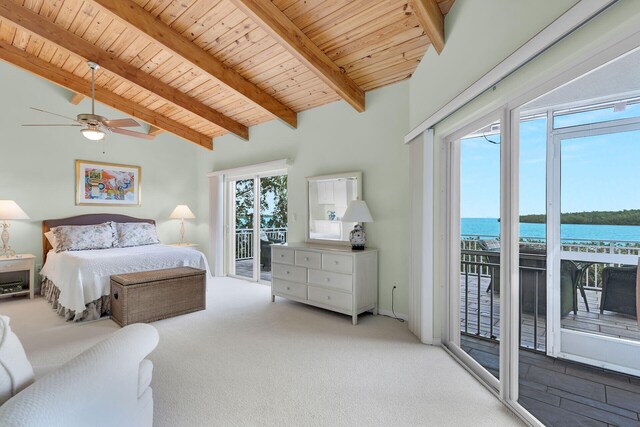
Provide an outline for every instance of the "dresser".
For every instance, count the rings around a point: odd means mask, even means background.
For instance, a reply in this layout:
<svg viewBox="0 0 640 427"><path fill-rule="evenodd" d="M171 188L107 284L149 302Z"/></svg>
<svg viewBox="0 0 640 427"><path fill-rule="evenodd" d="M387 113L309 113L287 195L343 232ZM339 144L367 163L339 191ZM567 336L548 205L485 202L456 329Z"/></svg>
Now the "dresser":
<svg viewBox="0 0 640 427"><path fill-rule="evenodd" d="M272 282L271 289L273 302L277 296L352 316L353 325L357 324L359 314L371 310L377 316L378 276L378 251L374 249L367 249L360 251L353 251L348 247L333 247L300 243L290 243L286 246L278 245L271 246L272 254Z"/></svg>

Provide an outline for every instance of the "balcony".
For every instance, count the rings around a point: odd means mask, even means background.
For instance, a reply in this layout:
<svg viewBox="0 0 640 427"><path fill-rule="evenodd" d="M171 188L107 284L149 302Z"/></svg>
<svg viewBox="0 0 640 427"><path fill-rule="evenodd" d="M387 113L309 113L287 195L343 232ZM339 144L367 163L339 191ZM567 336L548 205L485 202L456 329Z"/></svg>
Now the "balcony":
<svg viewBox="0 0 640 427"><path fill-rule="evenodd" d="M253 277L254 255L253 245L254 229L237 229L235 236L235 274L242 277ZM260 279L264 281L271 281L271 258L270 245L273 243L286 243L288 240L287 228L264 228L260 230L261 234L260 245L261 250L259 267L260 269Z"/></svg>
<svg viewBox="0 0 640 427"><path fill-rule="evenodd" d="M605 267L617 267L621 265L597 261L607 255L628 255L637 258L640 254L639 242L617 241L584 241L574 239L562 242L562 251L576 253L576 258L585 257L589 262L562 260L562 327L619 338L640 339L637 321L634 316L601 309L602 297L602 274ZM461 244L460 301L460 330L462 334L495 342L500 340L500 313L499 292L500 260L498 251L482 249L482 241L496 240L496 236L474 236L464 235ZM547 353L546 308L547 290L546 245L543 239L524 239L520 243L520 348Z"/></svg>

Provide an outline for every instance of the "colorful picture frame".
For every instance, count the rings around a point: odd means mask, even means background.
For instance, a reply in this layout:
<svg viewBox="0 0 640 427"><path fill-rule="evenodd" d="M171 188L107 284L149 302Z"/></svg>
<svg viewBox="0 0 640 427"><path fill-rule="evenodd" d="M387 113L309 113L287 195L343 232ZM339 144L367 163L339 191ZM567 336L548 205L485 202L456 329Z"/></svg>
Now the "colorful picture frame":
<svg viewBox="0 0 640 427"><path fill-rule="evenodd" d="M76 160L76 205L96 205L139 206L141 202L141 168L136 166L97 162L82 160Z"/></svg>

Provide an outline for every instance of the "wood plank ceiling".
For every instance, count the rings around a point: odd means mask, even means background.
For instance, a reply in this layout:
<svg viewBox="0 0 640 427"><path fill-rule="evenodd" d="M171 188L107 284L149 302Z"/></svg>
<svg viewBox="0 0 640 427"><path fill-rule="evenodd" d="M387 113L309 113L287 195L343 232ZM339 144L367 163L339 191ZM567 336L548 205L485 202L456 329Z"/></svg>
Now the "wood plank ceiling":
<svg viewBox="0 0 640 427"><path fill-rule="evenodd" d="M209 149L213 148L212 139L230 132L248 140L248 127L278 118L292 127L297 127L296 113L342 99L359 111L365 111L364 92L409 78L431 44L440 52L444 44L443 18L455 0L96 0L0 0L0 58L76 92L71 101L77 104L85 96L90 96L90 71L85 61L90 60L102 65L96 74L96 100L152 125L149 133L155 135L164 130Z"/></svg>

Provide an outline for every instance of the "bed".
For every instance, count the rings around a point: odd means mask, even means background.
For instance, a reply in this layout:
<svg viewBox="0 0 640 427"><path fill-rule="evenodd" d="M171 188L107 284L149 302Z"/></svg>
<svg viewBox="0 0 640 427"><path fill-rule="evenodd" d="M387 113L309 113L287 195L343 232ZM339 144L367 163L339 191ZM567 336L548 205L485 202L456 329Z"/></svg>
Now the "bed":
<svg viewBox="0 0 640 427"><path fill-rule="evenodd" d="M207 279L210 275L206 259L202 253L191 248L170 246L159 244L119 248L55 252L44 234L54 227L66 225L94 225L112 221L118 223L146 222L155 225L155 221L150 219L142 219L116 214L91 214L67 218L43 221L43 261L41 293L50 302L57 313L66 319L76 321L96 319L109 313L110 275L186 266L207 270Z"/></svg>

